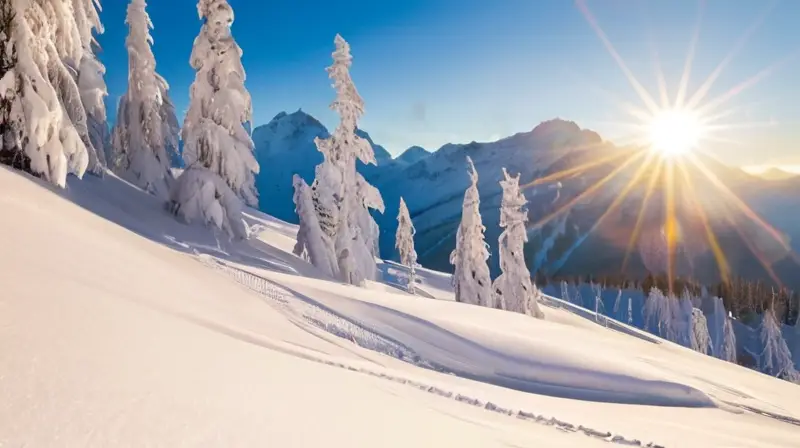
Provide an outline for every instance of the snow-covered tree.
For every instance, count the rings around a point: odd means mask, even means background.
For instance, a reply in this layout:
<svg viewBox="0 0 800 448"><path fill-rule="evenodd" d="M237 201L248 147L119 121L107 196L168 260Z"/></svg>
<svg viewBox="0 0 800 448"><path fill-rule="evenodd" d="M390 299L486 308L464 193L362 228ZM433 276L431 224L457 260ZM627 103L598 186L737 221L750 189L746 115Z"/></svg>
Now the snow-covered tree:
<svg viewBox="0 0 800 448"><path fill-rule="evenodd" d="M169 85L164 78L159 75L157 76L162 102L160 110L162 129L162 136L164 139L164 147L168 158L172 167L183 168L184 163L180 153L180 136L181 132L180 125L176 115L176 110L169 94Z"/></svg>
<svg viewBox="0 0 800 448"><path fill-rule="evenodd" d="M489 257L488 247L484 239L485 228L482 223L482 218L480 212L480 199L477 186L478 182L478 174L471 159L467 157L471 182L465 193L462 209L462 218L457 233L456 247L450 256L450 262L455 268L453 279L456 301L494 308L491 279L487 261Z"/></svg>
<svg viewBox="0 0 800 448"><path fill-rule="evenodd" d="M338 266L332 241L321 229L314 207L311 189L301 177L295 174L293 178L295 210L299 218L299 226L294 253L305 258L325 274L333 278L338 277Z"/></svg>
<svg viewBox="0 0 800 448"><path fill-rule="evenodd" d="M10 2L3 2L0 6L0 163L13 166L18 169L25 169L23 162L27 159L19 145L19 141L17 135L19 131L16 113L12 115L15 99L18 93L18 86L16 73L17 59L16 45L14 40L15 14Z"/></svg>
<svg viewBox="0 0 800 448"><path fill-rule="evenodd" d="M193 168L185 170L171 192L170 211L180 217L188 223L199 221L222 230L232 239L244 239L248 237L248 228L242 217L243 204L233 190L218 176L209 174L207 170Z"/></svg>
<svg viewBox="0 0 800 448"><path fill-rule="evenodd" d="M701 310L697 308L692 308L691 335L690 345L693 350L708 355L712 348L712 344L710 336L706 317Z"/></svg>
<svg viewBox="0 0 800 448"><path fill-rule="evenodd" d="M187 167L205 169L221 177L246 204L252 206L258 205L254 179L260 168L253 154L254 144L244 125L252 118L252 103L250 95L244 85L245 72L241 62L242 51L231 35L231 26L234 20L234 12L226 0L199 0L197 8L200 16L204 21L201 31L195 42L191 57L191 65L197 72L190 94L190 103L183 126L184 156Z"/></svg>
<svg viewBox="0 0 800 448"><path fill-rule="evenodd" d="M256 206L258 201L254 177L260 169L253 153L254 144L244 124L251 120L252 104L250 96L244 85L245 73L241 61L242 51L231 35L234 12L226 0L199 0L197 7L200 18L204 20L200 33L195 40L190 62L197 73L190 92L190 102L182 133L184 144L183 157L187 168L176 182L171 195L171 210L188 221L215 215L215 202L226 207L223 218L229 222L221 227L234 230L232 237L243 238L248 236L235 230L246 229L241 217L242 199L247 205ZM213 201L199 206L186 207L183 200L195 200L196 197ZM208 195L190 191L200 186ZM228 197L231 191L238 200Z"/></svg>
<svg viewBox="0 0 800 448"><path fill-rule="evenodd" d="M368 209L384 212L384 205L379 191L368 183L356 170L356 160L369 164L377 164L370 141L356 135L357 123L364 110L364 104L349 74L352 58L349 44L338 34L335 39L336 50L332 53L333 63L327 70L336 92L336 97L330 108L337 112L340 118L339 124L331 136L325 139L314 139L318 149L323 155L323 162L317 166L313 190L313 198L321 228L334 242L339 268L340 278L347 283L358 285L375 278L377 272L375 260L379 229Z"/></svg>
<svg viewBox="0 0 800 448"><path fill-rule="evenodd" d="M712 343L712 352L713 356L729 362L736 363L737 357L736 339L731 320L721 298L713 297L713 313L711 316L709 324Z"/></svg>
<svg viewBox="0 0 800 448"><path fill-rule="evenodd" d="M763 372L773 376L786 379L792 381L800 381L800 375L795 368L793 362L792 355L781 332L780 326L772 308L764 311L760 334L762 344L764 344L764 350L761 355L762 359L761 368Z"/></svg>
<svg viewBox="0 0 800 448"><path fill-rule="evenodd" d="M164 102L170 103L163 97L165 82L156 72L156 62L151 47L153 39L149 31L154 27L146 10L146 0L132 0L128 6L126 23L130 29L126 42L128 53L128 89L121 99L112 138L116 159L113 167L124 178L148 192L166 200L168 198L173 178L170 169L172 162L167 150L167 144L177 139L176 129L172 129L172 135L164 135L164 131L170 131L170 126L163 122ZM173 116L167 118L173 122L177 121Z"/></svg>
<svg viewBox="0 0 800 448"><path fill-rule="evenodd" d="M89 142L86 126L86 115L82 104L78 87L73 76L75 61L80 61L83 51L71 7L71 2L67 0L45 0L34 2L18 0L11 3L14 15L12 37L17 56L15 68L3 75L4 92L16 91L11 108L10 119L14 124L14 133L6 133L4 147L11 147L25 158L22 164L26 170L58 186L65 187L68 172L81 177L88 166L94 150Z"/></svg>
<svg viewBox="0 0 800 448"><path fill-rule="evenodd" d="M409 211L403 198L401 196L397 220L398 224L395 241L396 241L396 248L400 257L400 262L409 268L408 281L408 291L413 294L415 291L417 254L414 247L414 239L415 229L411 220Z"/></svg>
<svg viewBox="0 0 800 448"><path fill-rule="evenodd" d="M527 202L525 197L520 190L519 181L519 175L513 177L503 168L504 179L500 181L503 192L500 214L500 227L504 229L499 238L499 248L500 266L502 273L495 281L494 288L496 294L495 301L496 306L506 310L531 315L537 318L545 317L538 304L540 292L536 286L531 282L531 276L526 264L524 254L524 245L528 240L526 225L528 220L527 211L524 207Z"/></svg>
<svg viewBox="0 0 800 448"><path fill-rule="evenodd" d="M94 70L103 71L102 66L96 59L92 45L94 31L103 32L97 9L101 3L94 0L43 0L35 3L40 6L44 17L48 22L48 34L53 46L47 51L51 56L47 72L67 116L86 149L89 172L102 176L104 158L91 143L87 107L94 108L98 99L102 103L105 94L93 95L92 90L96 87L105 88L101 73L90 73ZM80 78L82 70L86 75L82 88ZM95 80L99 76L99 83Z"/></svg>
<svg viewBox="0 0 800 448"><path fill-rule="evenodd" d="M647 331L667 339L673 334L672 303L672 299L666 295L659 289L653 287L645 301L643 312L644 324Z"/></svg>
<svg viewBox="0 0 800 448"><path fill-rule="evenodd" d="M93 172L97 173L101 172L101 168L107 166L107 155L110 151L110 134L107 119L105 100L108 94L104 76L106 71L104 66L98 59L95 53L96 42L94 36L95 31L101 34L105 31L98 15L99 0L72 0L73 10L83 52L77 68L77 81L84 109L87 116L87 130L90 144L94 149L93 156L91 152L90 157L96 157L96 162L90 159L90 166L94 167Z"/></svg>

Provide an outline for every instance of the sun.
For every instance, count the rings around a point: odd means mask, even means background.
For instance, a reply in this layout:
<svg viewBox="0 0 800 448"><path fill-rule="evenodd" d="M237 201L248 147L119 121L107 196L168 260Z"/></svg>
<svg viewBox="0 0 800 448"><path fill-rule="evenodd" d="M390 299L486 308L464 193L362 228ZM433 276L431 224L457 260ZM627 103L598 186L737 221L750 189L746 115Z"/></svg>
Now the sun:
<svg viewBox="0 0 800 448"><path fill-rule="evenodd" d="M665 157L672 157L684 155L696 149L704 133L702 124L698 116L690 111L674 109L660 111L654 116L648 127L649 144L653 151Z"/></svg>

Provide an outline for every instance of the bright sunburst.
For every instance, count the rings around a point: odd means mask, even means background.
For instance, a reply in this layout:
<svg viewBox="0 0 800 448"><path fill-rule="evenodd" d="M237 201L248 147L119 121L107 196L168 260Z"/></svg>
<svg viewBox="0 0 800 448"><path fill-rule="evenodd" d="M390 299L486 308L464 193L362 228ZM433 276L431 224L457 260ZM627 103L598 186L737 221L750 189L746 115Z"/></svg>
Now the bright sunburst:
<svg viewBox="0 0 800 448"><path fill-rule="evenodd" d="M648 125L648 137L650 146L652 150L663 157L673 157L685 155L697 148L705 132L704 127L696 114L690 111L675 109L671 109L658 112Z"/></svg>
<svg viewBox="0 0 800 448"><path fill-rule="evenodd" d="M782 284L771 265L742 226L739 217L745 217L764 231L800 264L800 256L794 253L778 232L752 210L726 186L705 163L712 159L720 160L704 148L707 142L741 144L717 133L737 128L771 126L775 123L725 123L720 121L738 112L738 107L722 109L732 99L765 78L788 59L784 59L766 68L717 97L707 98L712 87L738 50L763 22L770 8L762 14L693 94L688 93L689 80L700 29L702 1L683 72L675 95L670 98L663 72L657 67L658 95L653 97L636 78L595 19L584 0L575 0L576 5L617 64L642 102L641 106L618 100L612 93L602 91L636 121L616 123L635 130L631 137L642 150L602 156L583 164L531 181L526 187L550 183L575 176L597 167L613 163L616 167L605 176L531 226L535 228L544 225L599 192L602 187L625 172L632 173L627 183L589 231L593 232L636 190L644 190L635 226L630 236L622 270L626 269L628 258L640 240L643 224L651 199L657 198L664 206L662 234L665 239L669 285L673 284L680 214L687 211L697 217L707 244L713 254L723 280L728 280L730 275L727 257L714 231L708 212L692 192L702 189L713 189L719 196L716 220L724 219L741 235L742 240L777 285Z"/></svg>

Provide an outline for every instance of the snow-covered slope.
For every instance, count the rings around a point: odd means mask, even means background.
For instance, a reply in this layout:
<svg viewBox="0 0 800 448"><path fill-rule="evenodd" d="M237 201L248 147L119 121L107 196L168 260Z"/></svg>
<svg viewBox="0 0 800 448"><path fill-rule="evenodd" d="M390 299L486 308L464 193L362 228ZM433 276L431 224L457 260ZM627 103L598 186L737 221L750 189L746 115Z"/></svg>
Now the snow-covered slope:
<svg viewBox="0 0 800 448"><path fill-rule="evenodd" d="M445 275L420 269L422 296L410 296L388 284L372 283L365 289L333 283L290 253L295 227L255 211L247 215L251 225L261 227L260 239L234 245L218 241L205 228L182 225L164 212L159 202L114 177L70 179L67 191L54 191L35 180L0 167L0 234L6 235L0 256L3 290L0 299L0 445L9 446L107 447L112 446L460 446L473 447L543 446L586 447L612 444L673 447L784 447L796 444L800 415L800 387L692 352L630 329L623 332L607 328L566 311L556 300L545 308L546 320L425 297L453 297ZM387 279L397 265L384 264Z"/></svg>

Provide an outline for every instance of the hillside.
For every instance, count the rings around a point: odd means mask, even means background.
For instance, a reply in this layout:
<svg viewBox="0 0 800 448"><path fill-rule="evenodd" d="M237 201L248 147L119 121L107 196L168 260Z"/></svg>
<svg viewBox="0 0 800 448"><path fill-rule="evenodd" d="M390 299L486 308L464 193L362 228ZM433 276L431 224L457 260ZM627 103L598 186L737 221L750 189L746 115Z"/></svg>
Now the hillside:
<svg viewBox="0 0 800 448"><path fill-rule="evenodd" d="M570 312L566 305L549 300L545 320L452 302L447 276L423 269L422 295L448 300L411 296L390 286L397 265L383 264L385 283L371 283L364 289L333 283L290 253L296 227L252 210L247 217L261 231L257 239L234 245L218 240L206 228L182 225L164 212L159 202L113 176L70 180L66 191L55 191L34 179L0 167L0 202L4 211L0 231L4 236L2 266L4 292L0 297L0 389L2 396L0 442L3 446L343 446L588 447L609 445L680 447L786 447L795 444L800 423L800 387L696 353L629 328L609 329Z"/></svg>

